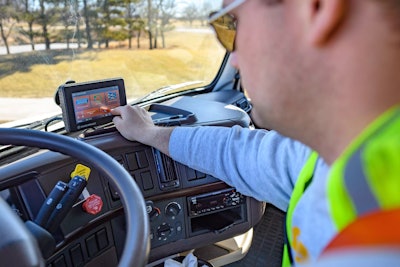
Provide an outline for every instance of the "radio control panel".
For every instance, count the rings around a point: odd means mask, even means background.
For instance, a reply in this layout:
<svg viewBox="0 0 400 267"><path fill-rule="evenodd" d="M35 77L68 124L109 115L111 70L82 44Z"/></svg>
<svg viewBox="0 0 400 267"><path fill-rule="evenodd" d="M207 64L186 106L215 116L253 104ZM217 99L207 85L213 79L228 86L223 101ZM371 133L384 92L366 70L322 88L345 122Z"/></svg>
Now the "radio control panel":
<svg viewBox="0 0 400 267"><path fill-rule="evenodd" d="M193 217L196 216L204 215L236 206L242 205L245 201L245 197L234 189L230 188L231 189L226 189L210 193L194 196L188 198L189 216Z"/></svg>

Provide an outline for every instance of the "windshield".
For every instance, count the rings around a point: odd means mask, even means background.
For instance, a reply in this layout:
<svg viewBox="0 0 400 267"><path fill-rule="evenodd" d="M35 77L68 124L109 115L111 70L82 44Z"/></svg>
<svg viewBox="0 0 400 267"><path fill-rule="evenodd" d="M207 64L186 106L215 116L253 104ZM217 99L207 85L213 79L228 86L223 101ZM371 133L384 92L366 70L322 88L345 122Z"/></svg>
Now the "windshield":
<svg viewBox="0 0 400 267"><path fill-rule="evenodd" d="M54 103L54 94L59 86L68 81L82 82L119 77L124 79L128 102L140 99L148 99L173 92L206 86L214 79L220 67L225 51L216 40L213 32L207 24L207 17L210 12L219 8L222 1L208 0L112 0L22 0L0 1L0 30L1 34L0 47L0 123L60 113L61 109Z"/></svg>

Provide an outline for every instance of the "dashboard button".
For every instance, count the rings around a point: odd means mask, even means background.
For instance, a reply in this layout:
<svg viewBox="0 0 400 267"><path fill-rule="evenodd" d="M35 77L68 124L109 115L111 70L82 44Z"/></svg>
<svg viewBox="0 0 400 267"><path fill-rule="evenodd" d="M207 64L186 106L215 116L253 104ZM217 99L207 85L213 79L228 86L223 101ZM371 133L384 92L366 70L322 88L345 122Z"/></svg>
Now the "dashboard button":
<svg viewBox="0 0 400 267"><path fill-rule="evenodd" d="M86 199L82 205L83 210L88 213L94 215L99 214L97 213L101 212L103 206L103 202L100 196L96 195L97 194L92 194Z"/></svg>
<svg viewBox="0 0 400 267"><path fill-rule="evenodd" d="M59 256L56 260L55 259L52 265L54 267L65 267L67 266L64 255Z"/></svg>
<svg viewBox="0 0 400 267"><path fill-rule="evenodd" d="M154 185L152 179L151 173L148 171L144 172L143 172L140 174L144 190L150 190L154 188Z"/></svg>
<svg viewBox="0 0 400 267"><path fill-rule="evenodd" d="M77 244L71 248L70 251L71 260L73 264L73 266L79 266L83 264L84 262L83 254L82 252L81 245L79 244Z"/></svg>
<svg viewBox="0 0 400 267"><path fill-rule="evenodd" d="M138 169L139 169L135 153L128 153L130 154L126 154L126 157L128 168L130 171L134 171Z"/></svg>
<svg viewBox="0 0 400 267"><path fill-rule="evenodd" d="M139 168L147 168L149 165L147 157L145 151L138 151L140 152L136 152L136 156Z"/></svg>
<svg viewBox="0 0 400 267"><path fill-rule="evenodd" d="M92 257L96 255L99 250L98 247L95 234L86 239L86 244L87 250L89 257Z"/></svg>
<svg viewBox="0 0 400 267"><path fill-rule="evenodd" d="M107 232L104 228L96 233L97 243L98 241L98 246L99 250L103 250L105 248L109 245L109 241L108 239Z"/></svg>

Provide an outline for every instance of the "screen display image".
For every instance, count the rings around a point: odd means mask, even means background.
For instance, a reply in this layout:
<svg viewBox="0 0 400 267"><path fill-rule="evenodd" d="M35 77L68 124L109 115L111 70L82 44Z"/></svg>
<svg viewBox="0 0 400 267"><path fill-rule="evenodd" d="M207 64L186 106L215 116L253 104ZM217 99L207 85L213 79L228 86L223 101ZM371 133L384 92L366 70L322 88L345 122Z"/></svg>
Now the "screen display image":
<svg viewBox="0 0 400 267"><path fill-rule="evenodd" d="M119 90L118 85L113 86L80 92L72 93L72 97L76 123L81 123L104 117L111 116L110 110L121 105L120 101Z"/></svg>

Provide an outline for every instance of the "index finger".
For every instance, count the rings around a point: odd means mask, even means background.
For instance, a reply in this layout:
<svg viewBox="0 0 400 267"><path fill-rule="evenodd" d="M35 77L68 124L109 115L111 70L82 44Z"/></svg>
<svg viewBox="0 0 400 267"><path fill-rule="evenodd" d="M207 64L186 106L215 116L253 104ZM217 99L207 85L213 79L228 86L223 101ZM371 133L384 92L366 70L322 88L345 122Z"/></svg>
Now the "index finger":
<svg viewBox="0 0 400 267"><path fill-rule="evenodd" d="M121 115L121 112L122 106L117 107L110 110L112 111L110 111L112 115Z"/></svg>

